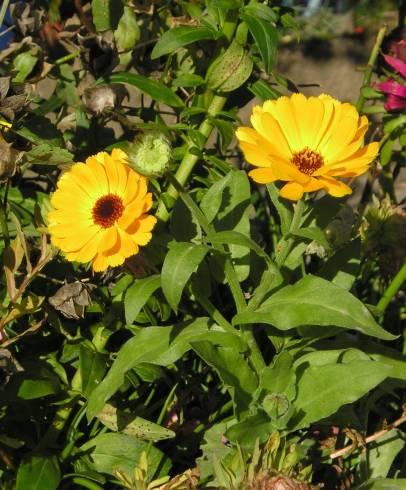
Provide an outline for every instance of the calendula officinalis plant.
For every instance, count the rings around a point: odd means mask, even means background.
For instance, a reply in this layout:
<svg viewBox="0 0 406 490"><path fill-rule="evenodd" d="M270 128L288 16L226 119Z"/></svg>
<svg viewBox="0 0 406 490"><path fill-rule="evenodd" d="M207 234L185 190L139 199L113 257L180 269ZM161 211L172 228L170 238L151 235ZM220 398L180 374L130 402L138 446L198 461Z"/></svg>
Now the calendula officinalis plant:
<svg viewBox="0 0 406 490"><path fill-rule="evenodd" d="M399 2L399 26L377 28L370 48L365 47L364 77L358 100L339 99L314 81L314 87L298 86L276 68L279 42L299 43L302 23L292 2L228 0L159 1L101 0L66 2L34 1L1 4L0 21L10 8L13 37L0 55L0 208L2 268L0 338L0 489L86 489L174 490L201 489L406 489L405 440L406 403L405 266L406 217L401 181L405 158L404 71L404 5Z"/></svg>

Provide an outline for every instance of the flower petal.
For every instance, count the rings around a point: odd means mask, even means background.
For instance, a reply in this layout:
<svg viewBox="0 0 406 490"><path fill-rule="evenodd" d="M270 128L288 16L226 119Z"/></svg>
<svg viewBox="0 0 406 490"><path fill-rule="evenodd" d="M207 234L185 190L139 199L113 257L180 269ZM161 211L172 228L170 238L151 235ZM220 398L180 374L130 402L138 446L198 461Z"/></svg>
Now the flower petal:
<svg viewBox="0 0 406 490"><path fill-rule="evenodd" d="M277 178L271 169L272 168L261 168L259 169L255 169L250 171L248 175L256 182L260 184L266 184L274 182Z"/></svg>
<svg viewBox="0 0 406 490"><path fill-rule="evenodd" d="M280 196L287 199L291 200L296 201L302 198L304 191L303 186L299 184L296 182L290 182L286 184L285 184L279 192Z"/></svg>
<svg viewBox="0 0 406 490"><path fill-rule="evenodd" d="M322 184L323 182L324 187L328 193L334 197L342 197L352 193L352 189L348 186L342 182L332 178L323 176L318 179Z"/></svg>
<svg viewBox="0 0 406 490"><path fill-rule="evenodd" d="M390 66L404 77L406 78L406 63L401 60L388 55L384 55L385 60Z"/></svg>

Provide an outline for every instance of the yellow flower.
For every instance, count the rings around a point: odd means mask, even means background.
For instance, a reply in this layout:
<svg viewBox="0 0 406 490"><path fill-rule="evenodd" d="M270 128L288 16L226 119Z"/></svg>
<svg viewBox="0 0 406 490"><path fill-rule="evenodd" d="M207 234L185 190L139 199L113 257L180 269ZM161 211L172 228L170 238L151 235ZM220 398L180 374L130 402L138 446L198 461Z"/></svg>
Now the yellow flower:
<svg viewBox="0 0 406 490"><path fill-rule="evenodd" d="M341 197L352 192L351 188L335 177L351 178L360 175L368 170L369 165L378 154L379 144L374 142L362 147L363 138L368 128L368 119L364 116L360 117L355 107L349 103L342 103L325 94L315 97L306 97L302 94L294 94L290 97L283 96L277 99L267 101L261 106L254 107L251 121L253 128L243 127L238 128L236 134L243 152L247 161L258 168L249 172L250 178L259 183L269 183L279 180L287 182L279 192L282 197L293 200L301 199L303 193L323 189L334 197Z"/></svg>
<svg viewBox="0 0 406 490"><path fill-rule="evenodd" d="M119 149L113 149L112 153L101 152L88 158L85 163L77 163L61 176L57 184L57 188L50 201L55 209L48 214L49 228L52 243L64 252L68 260L82 262L92 261L94 271L103 271L110 266L114 267L122 264L126 258L138 253L139 247L147 244L151 238L151 232L156 222L156 217L146 214L152 204L152 194L147 192L147 179L130 168L127 164L127 155Z"/></svg>

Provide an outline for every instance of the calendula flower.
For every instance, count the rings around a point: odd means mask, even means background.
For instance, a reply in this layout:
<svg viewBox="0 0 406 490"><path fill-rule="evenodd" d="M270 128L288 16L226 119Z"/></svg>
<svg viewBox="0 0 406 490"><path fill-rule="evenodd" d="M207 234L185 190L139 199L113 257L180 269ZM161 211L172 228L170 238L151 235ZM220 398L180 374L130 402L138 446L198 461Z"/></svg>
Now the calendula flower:
<svg viewBox="0 0 406 490"><path fill-rule="evenodd" d="M259 183L271 183L278 180L287 182L279 192L282 197L292 200L299 200L305 193L322 189L336 198L352 193L351 188L336 177L352 178L365 173L378 152L379 144L374 142L362 147L363 139L368 127L368 119L364 116L360 117L355 107L349 103L342 103L325 94L315 97L306 97L302 94L294 94L290 97L283 96L275 100L266 101L262 106L254 107L251 121L253 128L245 127L238 128L236 134L246 160L257 168L249 172L250 178Z"/></svg>
<svg viewBox="0 0 406 490"><path fill-rule="evenodd" d="M64 252L69 261L92 262L94 271L102 271L122 264L126 258L138 253L139 247L147 244L151 239L151 232L156 222L156 218L147 214L152 204L152 194L147 192L147 179L136 172L127 165L128 157L122 150L113 149L112 153L101 152L88 158L85 163L77 163L61 176L57 184L57 188L50 201L55 209L48 214L49 227L52 243Z"/></svg>

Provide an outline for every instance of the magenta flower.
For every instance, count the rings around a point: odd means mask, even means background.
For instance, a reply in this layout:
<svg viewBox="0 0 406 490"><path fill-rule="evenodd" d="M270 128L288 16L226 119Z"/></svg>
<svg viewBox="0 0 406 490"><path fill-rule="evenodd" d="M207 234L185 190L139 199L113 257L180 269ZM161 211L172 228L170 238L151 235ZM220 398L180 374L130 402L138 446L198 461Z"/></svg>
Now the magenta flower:
<svg viewBox="0 0 406 490"><path fill-rule="evenodd" d="M384 106L386 110L398 110L406 108L406 81L399 83L392 79L388 79L387 81L375 84L375 88L388 95L387 99ZM406 63L400 59L388 55L384 55L385 62L390 66L406 80L406 67Z"/></svg>

